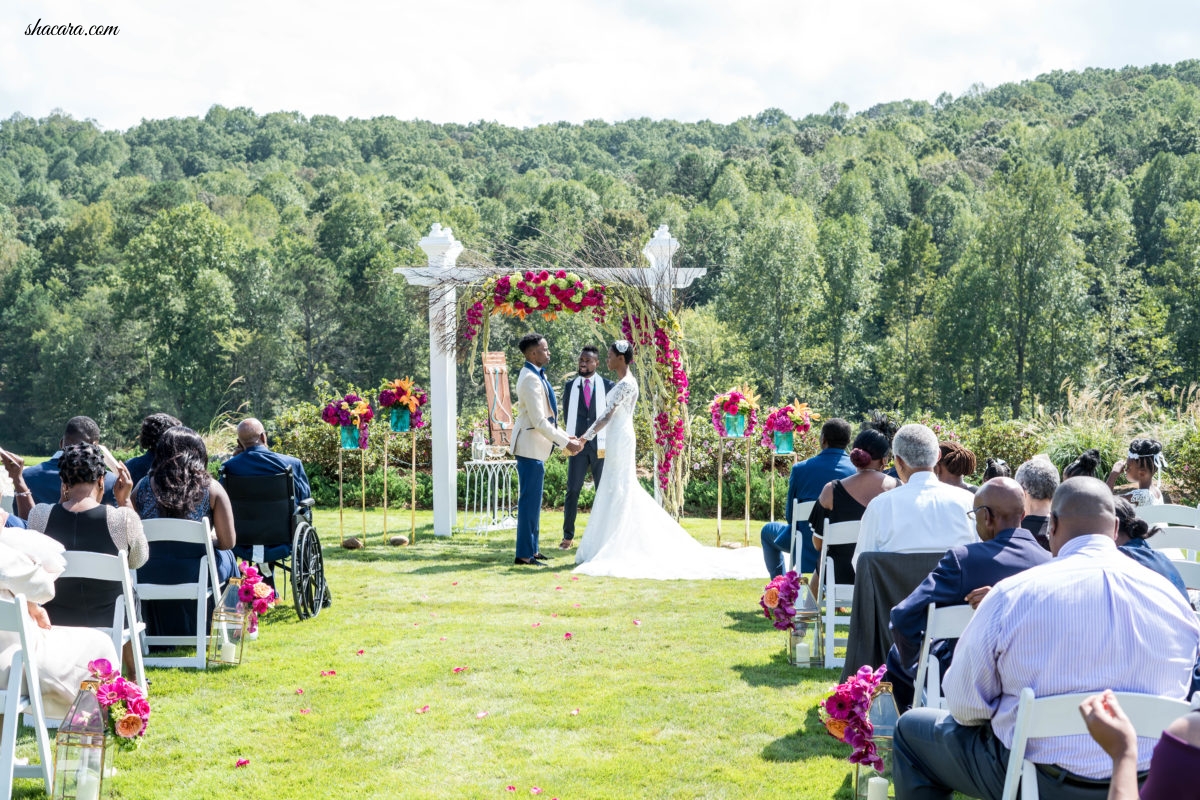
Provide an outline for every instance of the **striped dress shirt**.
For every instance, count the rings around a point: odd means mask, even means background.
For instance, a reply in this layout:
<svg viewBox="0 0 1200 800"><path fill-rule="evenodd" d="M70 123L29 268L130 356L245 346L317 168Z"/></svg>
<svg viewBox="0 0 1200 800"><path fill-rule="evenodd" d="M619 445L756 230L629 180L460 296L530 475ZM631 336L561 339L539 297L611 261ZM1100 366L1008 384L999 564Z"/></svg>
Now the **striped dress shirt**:
<svg viewBox="0 0 1200 800"><path fill-rule="evenodd" d="M1020 690L1030 686L1038 697L1110 689L1184 699L1200 649L1200 629L1195 614L1168 580L1122 554L1108 535L1085 535L1066 541L1055 559L999 582L985 598L963 634L943 685L950 713L962 725L990 724L1004 746L1011 748ZM1029 740L1025 757L1038 764L1055 764L1080 776L1105 779L1111 775L1111 759L1087 734ZM1139 738L1139 770L1148 768L1155 740Z"/></svg>

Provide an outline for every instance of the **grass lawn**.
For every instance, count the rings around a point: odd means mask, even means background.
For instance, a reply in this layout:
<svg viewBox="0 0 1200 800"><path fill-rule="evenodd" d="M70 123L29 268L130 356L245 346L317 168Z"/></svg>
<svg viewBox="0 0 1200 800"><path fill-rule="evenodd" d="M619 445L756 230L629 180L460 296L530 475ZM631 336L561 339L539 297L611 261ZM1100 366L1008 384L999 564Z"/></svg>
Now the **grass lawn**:
<svg viewBox="0 0 1200 800"><path fill-rule="evenodd" d="M757 612L761 581L635 581L570 575L574 553L557 550L562 514L542 515L543 551L551 557L548 568L514 567L512 531L433 538L429 511L418 515L418 543L401 549L382 545L382 513L368 512L369 548L349 552L338 547L338 511L317 512L335 605L304 623L283 603L269 614L240 667L206 671L150 670L153 713L148 737L139 752L118 755L119 774L111 783L114 798L224 798L247 793L278 798L523 798L540 786L543 798L850 798L849 750L826 735L814 709L818 698L836 681L837 672L794 669L784 659L784 636ZM698 519L684 524L704 544L715 542L715 520ZM389 530L408 529L408 512L389 512ZM345 514L346 534L362 532L356 509ZM725 524L725 539L741 538L741 522ZM37 797L30 782L18 781L18 796ZM21 753L32 754L28 734Z"/></svg>

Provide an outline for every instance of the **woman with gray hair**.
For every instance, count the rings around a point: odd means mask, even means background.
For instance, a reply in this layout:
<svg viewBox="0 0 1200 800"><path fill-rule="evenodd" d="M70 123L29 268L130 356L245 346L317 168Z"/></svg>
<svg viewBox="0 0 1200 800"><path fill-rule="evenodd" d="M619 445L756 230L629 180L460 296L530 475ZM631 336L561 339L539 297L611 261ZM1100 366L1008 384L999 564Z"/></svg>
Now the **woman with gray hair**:
<svg viewBox="0 0 1200 800"><path fill-rule="evenodd" d="M1015 478L1025 492L1025 515L1022 521L1022 527L1032 532L1036 540L1048 550L1049 542L1046 531L1053 495L1059 484L1059 475L1057 469L1047 456L1040 454L1023 463L1018 469Z"/></svg>

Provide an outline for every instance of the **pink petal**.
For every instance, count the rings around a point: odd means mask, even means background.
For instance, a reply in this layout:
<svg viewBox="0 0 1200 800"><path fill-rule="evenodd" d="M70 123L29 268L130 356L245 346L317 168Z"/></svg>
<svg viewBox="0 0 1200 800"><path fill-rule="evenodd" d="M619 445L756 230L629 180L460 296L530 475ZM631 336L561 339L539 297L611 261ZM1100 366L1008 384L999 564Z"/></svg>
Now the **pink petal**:
<svg viewBox="0 0 1200 800"><path fill-rule="evenodd" d="M453 668L452 672L456 674L461 673L469 668L465 666L457 666Z"/></svg>
<svg viewBox="0 0 1200 800"><path fill-rule="evenodd" d="M575 608L580 608L582 604L576 603L572 605Z"/></svg>
<svg viewBox="0 0 1200 800"><path fill-rule="evenodd" d="M531 627L533 627L535 628L541 626L542 623L538 622L535 622L534 624L533 622Z"/></svg>
<svg viewBox="0 0 1200 800"><path fill-rule="evenodd" d="M414 627L418 627L419 625L419 623L415 622L413 624Z"/></svg>
<svg viewBox="0 0 1200 800"><path fill-rule="evenodd" d="M297 688L296 690L296 694L299 695L303 695L304 693L304 689L302 688Z"/></svg>
<svg viewBox="0 0 1200 800"><path fill-rule="evenodd" d="M357 649L356 655L361 656L363 655L365 651L363 649L359 649L358 651Z"/></svg>
<svg viewBox="0 0 1200 800"><path fill-rule="evenodd" d="M577 707L570 712L570 716L575 716L579 715L580 711Z"/></svg>
<svg viewBox="0 0 1200 800"><path fill-rule="evenodd" d="M301 714L306 715L311 713L311 709L301 709L300 712Z"/></svg>
<svg viewBox="0 0 1200 800"><path fill-rule="evenodd" d="M439 638L439 641L446 641L446 636L445 638L444 636Z"/></svg>
<svg viewBox="0 0 1200 800"><path fill-rule="evenodd" d="M417 714L423 714L430 710L430 706L427 704L415 710Z"/></svg>
<svg viewBox="0 0 1200 800"><path fill-rule="evenodd" d="M517 788L513 785L509 785L507 786L506 787L506 791L511 792L515 792Z"/></svg>
<svg viewBox="0 0 1200 800"><path fill-rule="evenodd" d="M530 793L534 795L540 795L543 790L536 786L530 788Z"/></svg>
<svg viewBox="0 0 1200 800"><path fill-rule="evenodd" d="M574 581L578 581L580 577L572 575L574 576L571 576L570 580Z"/></svg>
<svg viewBox="0 0 1200 800"><path fill-rule="evenodd" d="M640 626L642 622L638 619L634 619L633 621L633 625L636 626Z"/></svg>
<svg viewBox="0 0 1200 800"><path fill-rule="evenodd" d="M565 633L564 634L564 639L569 640L573 638L573 634L571 632L567 632Z"/></svg>
<svg viewBox="0 0 1200 800"><path fill-rule="evenodd" d="M551 617L556 618L558 617L557 613L552 613Z"/></svg>
<svg viewBox="0 0 1200 800"><path fill-rule="evenodd" d="M249 765L250 761L249 759L239 758L236 762L235 767L240 768Z"/></svg>
<svg viewBox="0 0 1200 800"><path fill-rule="evenodd" d="M487 711L481 711L476 714L476 719L481 719L489 715Z"/></svg>
<svg viewBox="0 0 1200 800"><path fill-rule="evenodd" d="M564 587L560 586L556 586L555 589L557 591L562 591Z"/></svg>
<svg viewBox="0 0 1200 800"><path fill-rule="evenodd" d="M454 581L453 583L452 581L452 586L456 586L458 585L458 581Z"/></svg>

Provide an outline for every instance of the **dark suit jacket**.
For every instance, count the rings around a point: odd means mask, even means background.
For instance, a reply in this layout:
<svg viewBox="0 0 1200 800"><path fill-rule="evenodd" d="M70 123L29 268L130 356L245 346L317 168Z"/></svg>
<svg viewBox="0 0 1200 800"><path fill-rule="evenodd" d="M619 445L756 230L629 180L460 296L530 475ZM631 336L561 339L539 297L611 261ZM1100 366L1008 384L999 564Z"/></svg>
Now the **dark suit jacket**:
<svg viewBox="0 0 1200 800"><path fill-rule="evenodd" d="M61 481L58 464L63 451L59 450L50 459L40 464L27 467L23 470L23 476L36 504L57 504L61 496ZM105 489L103 500L105 504L114 504L113 488L116 481L116 474L106 471L105 480Z"/></svg>
<svg viewBox="0 0 1200 800"><path fill-rule="evenodd" d="M785 507L786 519L789 529L792 524L793 500L804 502L817 500L825 484L836 479L845 478L855 474L856 470L845 451L837 448L826 448L814 456L798 463L791 470ZM800 526L800 531L803 536L800 548L800 572L811 574L820 556L812 544L812 530L805 519Z"/></svg>
<svg viewBox="0 0 1200 800"><path fill-rule="evenodd" d="M311 488L302 463L299 458L271 451L264 445L257 445L228 459L223 466L226 474L238 476L252 476L275 475L285 472L288 467L292 468L294 477L297 503L311 496Z"/></svg>
<svg viewBox="0 0 1200 800"><path fill-rule="evenodd" d="M577 415L576 424L576 430L566 432L572 436L582 436L596 420L595 385L593 383L593 401L590 408L583 405L582 386L580 390L580 398L581 407ZM573 384L580 379L576 377L566 382L562 394L562 413L560 418L564 425L569 418L572 389ZM598 375L592 375L593 379L603 381L606 397L611 394L615 385L614 382ZM585 444L585 448L590 447L596 449L595 438Z"/></svg>
<svg viewBox="0 0 1200 800"><path fill-rule="evenodd" d="M125 463L126 467L129 471L133 485L136 487L140 480L148 475L153 462L153 456L151 452L147 451L141 455L128 459Z"/></svg>
<svg viewBox="0 0 1200 800"><path fill-rule="evenodd" d="M904 669L911 680L915 674L925 631L929 603L933 602L939 607L965 604L965 596L975 589L985 586L993 586L1000 581L1051 559L1051 554L1039 545L1031 532L1023 528L1012 528L1001 531L994 539L957 546L947 551L935 568L911 594L891 610L890 619L894 645L888 659L889 670ZM943 675L953 654L953 644L947 643L934 650L942 665Z"/></svg>

